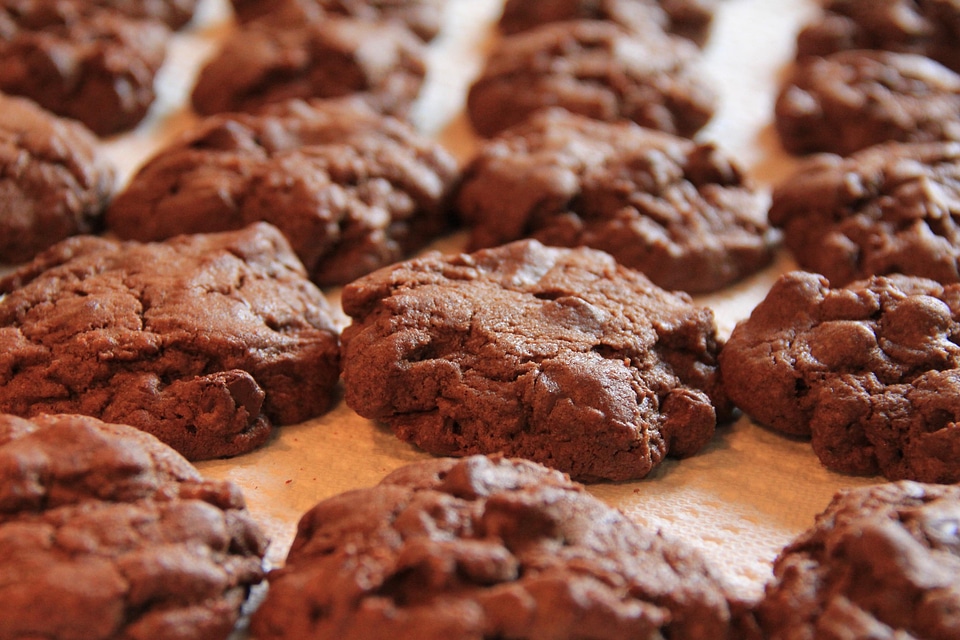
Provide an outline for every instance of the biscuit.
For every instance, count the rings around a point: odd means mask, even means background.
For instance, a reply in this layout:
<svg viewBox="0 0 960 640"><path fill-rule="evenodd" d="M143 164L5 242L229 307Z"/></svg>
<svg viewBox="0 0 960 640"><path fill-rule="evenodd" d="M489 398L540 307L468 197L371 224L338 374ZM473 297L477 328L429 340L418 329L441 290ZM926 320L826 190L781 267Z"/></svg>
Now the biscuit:
<svg viewBox="0 0 960 640"><path fill-rule="evenodd" d="M721 389L716 362L719 347L712 310L693 305L688 295L665 292L638 272L620 266L609 255L595 250L550 248L530 239L470 254L442 256L436 252L374 272L345 286L340 303L353 322L342 333L342 372L346 404L363 417L384 422L401 438L433 454L458 456L499 452L535 460L583 480L643 478L667 456L684 457L697 453L713 436L718 419L729 418L729 407Z"/></svg>
<svg viewBox="0 0 960 640"><path fill-rule="evenodd" d="M131 18L111 9L96 4L69 0L1 0L0 5L0 91L29 98L56 114L79 120L101 137L132 129L145 117L156 96L154 85L156 74L164 61L171 31L164 23L155 20Z"/></svg>
<svg viewBox="0 0 960 640"><path fill-rule="evenodd" d="M236 455L262 445L271 434L271 424L299 423L330 408L338 375L338 336L322 293L306 279L302 267L279 232L263 222L239 231L178 237L159 244L126 243L90 236L78 236L62 241L0 281L0 352L0 411L26 417L44 413L76 413L135 426L153 434L191 460Z"/></svg>
<svg viewBox="0 0 960 640"><path fill-rule="evenodd" d="M771 263L778 240L767 222L768 198L753 188L736 162L710 143L699 143L625 122L606 123L557 109L540 111L525 121L484 142L464 170L456 208L471 231L471 249L493 246L528 236L554 246L588 246L608 252L626 266L640 270L660 287L696 293L715 291Z"/></svg>
<svg viewBox="0 0 960 640"><path fill-rule="evenodd" d="M82 638L89 640L116 638L176 638L186 640L229 637L250 588L263 580L262 560L268 541L247 510L239 488L231 483L204 479L186 460L151 436L130 427L75 415L46 415L27 420L0 413L0 609L0 638Z"/></svg>
<svg viewBox="0 0 960 640"><path fill-rule="evenodd" d="M430 41L440 32L445 4L445 0L231 0L231 4L238 21L242 24L264 17L290 11L299 12L311 19L319 19L323 14L342 15L370 21L386 21L397 22L408 28L424 41Z"/></svg>
<svg viewBox="0 0 960 640"><path fill-rule="evenodd" d="M335 98L360 95L379 111L400 117L408 115L413 102L418 96L426 75L425 44L400 23L372 22L349 17L330 15L313 20L285 15L264 17L245 24L228 36L219 49L201 68L190 96L191 103L197 114L208 115L224 112L252 112L266 105L298 98Z"/></svg>
<svg viewBox="0 0 960 640"><path fill-rule="evenodd" d="M814 525L785 548L774 564L775 578L768 586L757 616L768 640L810 640L817 638L954 638L960 633L956 611L960 610L960 541L956 522L960 521L960 487L914 483L907 481L839 492Z"/></svg>
<svg viewBox="0 0 960 640"><path fill-rule="evenodd" d="M418 134L408 123L380 115L358 102L331 101L294 101L273 106L258 115L228 114L208 117L142 166L123 192L116 197L105 216L107 226L120 237L144 241L162 239L178 234L236 229L260 219L272 223L284 233L314 281L322 286L343 284L377 268L402 259L449 228L452 217L449 200L459 171L455 159L434 141Z"/></svg>
<svg viewBox="0 0 960 640"><path fill-rule="evenodd" d="M845 155L885 141L922 142L945 140L960 140L960 76L926 56L871 50L848 50L821 57L809 57L794 66L777 98L775 106L775 126L784 148L794 154L829 152Z"/></svg>
<svg viewBox="0 0 960 640"><path fill-rule="evenodd" d="M960 142L907 144L893 142L870 147L845 158L827 154L811 157L774 188L768 217L771 224L783 230L784 243L804 269L825 275L833 285L842 285L868 276L901 273L929 278L945 283L960 281L960 228L954 216L960 211Z"/></svg>
<svg viewBox="0 0 960 640"><path fill-rule="evenodd" d="M93 232L101 227L101 217L114 188L115 174L113 166L98 152L96 136L80 122L57 117L27 99L0 94L0 192L0 262L17 263L31 259L36 253L69 236Z"/></svg>
<svg viewBox="0 0 960 640"><path fill-rule="evenodd" d="M826 0L819 16L801 30L797 37L797 57L813 55L823 56L840 50L857 49L876 49L924 55L933 59L960 74L960 5L954 0Z"/></svg>
<svg viewBox="0 0 960 640"><path fill-rule="evenodd" d="M271 573L269 594L251 620L251 630L261 640L284 638L466 638L643 639L741 638L742 609L700 554L679 543L642 528L559 473L528 461L475 456L462 460L440 459L411 464L394 471L374 487L358 489L324 500L304 514L284 567Z"/></svg>
<svg viewBox="0 0 960 640"><path fill-rule="evenodd" d="M540 0L533 2L526 0L506 0L497 26L505 34L515 34L549 22L584 19L613 21L640 34L648 33L651 28L665 31L684 37L702 45L707 41L714 16L717 0Z"/></svg>
<svg viewBox="0 0 960 640"><path fill-rule="evenodd" d="M960 432L956 427L960 414L960 284L942 285L927 279L900 275L872 278L835 288L819 275L797 271L782 275L747 319L737 324L719 356L723 384L731 400L757 422L784 433L810 437L814 452L826 468L846 474L882 475L891 480L907 479L928 482L960 482Z"/></svg>
<svg viewBox="0 0 960 640"><path fill-rule="evenodd" d="M701 53L693 43L679 37L649 34L641 38L613 22L594 20L577 20L549 23L502 39L492 50L480 75L469 87L466 104L467 114L476 132L487 138L521 121L540 108L556 106L599 120L631 120L641 125L686 137L692 136L712 118L717 105L717 95L697 66Z"/></svg>

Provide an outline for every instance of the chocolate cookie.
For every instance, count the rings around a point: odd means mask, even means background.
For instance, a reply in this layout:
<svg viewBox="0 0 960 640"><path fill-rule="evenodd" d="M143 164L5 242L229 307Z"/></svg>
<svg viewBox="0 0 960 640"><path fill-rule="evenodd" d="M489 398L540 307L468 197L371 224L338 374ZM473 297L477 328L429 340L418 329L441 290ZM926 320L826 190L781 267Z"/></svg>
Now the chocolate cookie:
<svg viewBox="0 0 960 640"><path fill-rule="evenodd" d="M784 549L774 565L775 579L768 587L757 614L768 640L811 640L815 638L960 638L960 587L960 539L957 524L960 519L960 486L927 485L906 481L840 492L811 528Z"/></svg>
<svg viewBox="0 0 960 640"><path fill-rule="evenodd" d="M833 288L819 275L796 271L783 275L746 320L737 324L719 357L725 389L734 403L759 423L789 434L810 436L815 453L826 468L844 473L869 475L882 474L891 480L908 479L930 482L960 482L960 432L956 427L960 411L960 284L941 285L933 281L909 276L876 277Z"/></svg>
<svg viewBox="0 0 960 640"><path fill-rule="evenodd" d="M180 234L236 229L261 219L276 225L286 236L316 284L340 285L379 267L400 260L441 233L449 224L449 200L458 172L456 160L437 143L420 135L409 125L352 101L294 101L273 106L258 115L226 114L209 117L146 163L113 202L106 215L107 226L124 239L157 240Z"/></svg>
<svg viewBox="0 0 960 640"><path fill-rule="evenodd" d="M934 59L956 72L960 73L960 4L955 0L826 0L820 16L801 30L797 38L797 53L799 57L810 55L824 55L846 49L876 49L924 55Z"/></svg>
<svg viewBox="0 0 960 640"><path fill-rule="evenodd" d="M521 121L540 108L558 106L595 119L609 121L624 119L652 128L687 137L692 136L709 121L715 111L717 96L696 66L700 53L696 46L681 37L648 34L641 38L615 23L604 21L579 20L551 23L502 39L491 52L482 73L469 88L466 106L470 122L480 135L489 137Z"/></svg>
<svg viewBox="0 0 960 640"><path fill-rule="evenodd" d="M132 428L75 415L44 415L29 421L0 414L0 601L0 638L82 638L86 640L121 638L176 638L184 640L226 639L233 630L250 587L263 579L262 560L268 542L247 511L239 488L231 483L203 479L188 462L153 437Z"/></svg>
<svg viewBox="0 0 960 640"><path fill-rule="evenodd" d="M381 112L404 117L419 94L426 75L425 44L409 30L396 23L376 22L331 15L312 20L285 15L260 18L248 23L232 33L200 71L191 95L193 108L202 115L234 111L250 112L266 105L296 98L333 98L360 95Z"/></svg>
<svg viewBox="0 0 960 640"><path fill-rule="evenodd" d="M113 166L98 153L96 137L83 125L77 121L59 118L26 99L0 94L0 239L0 262L16 263L28 260L41 250L69 236L93 231L99 227L101 215L112 193L115 177Z"/></svg>
<svg viewBox="0 0 960 640"><path fill-rule="evenodd" d="M105 136L133 128L144 118L155 99L154 79L165 58L171 31L166 25L156 20L130 18L116 11L89 3L70 0L0 0L0 91L30 98L54 113L79 120L99 135Z"/></svg>
<svg viewBox="0 0 960 640"><path fill-rule="evenodd" d="M774 189L768 217L772 224L783 229L785 243L803 268L825 275L835 286L868 276L898 273L921 276L944 282L960 282L960 223L960 143L889 143L868 148L844 158L834 155L815 156L800 165L797 171Z"/></svg>
<svg viewBox="0 0 960 640"><path fill-rule="evenodd" d="M960 140L960 76L926 56L871 50L848 50L822 57L810 57L794 66L777 99L775 107L775 124L782 144L790 153L832 152L845 156L872 145L887 141L922 142L945 140Z"/></svg>
<svg viewBox="0 0 960 640"><path fill-rule="evenodd" d="M611 123L593 120L558 109L548 109L482 143L478 152L465 169L457 200L458 210L471 229L471 249L492 246L528 236L555 246L587 246L607 251L623 264L641 271L660 287L696 292L715 291L770 263L777 242L766 220L768 200L749 184L739 166L711 143L699 143L625 122Z"/></svg>
<svg viewBox="0 0 960 640"><path fill-rule="evenodd" d="M534 2L527 0L506 0L498 24L500 30L507 34L514 34L551 22L586 19L591 20L607 20L615 22L640 34L648 33L651 28L658 29L682 36L702 45L706 42L713 19L717 0L538 0Z"/></svg>
<svg viewBox="0 0 960 640"><path fill-rule="evenodd" d="M464 256L431 254L375 272L344 287L341 305L354 322L342 334L342 369L346 403L362 416L387 423L398 437L434 454L458 456L499 452L540 462L585 480L643 478L668 454L679 458L695 454L712 438L717 420L729 417L729 407L721 389L716 362L719 347L712 311L692 305L689 296L663 291L638 272L620 266L608 254L588 249L547 248L535 241L521 241Z"/></svg>
<svg viewBox="0 0 960 640"><path fill-rule="evenodd" d="M370 21L386 21L397 22L404 25L425 41L431 40L439 33L445 5L443 0L230 0L239 23L243 24L262 17L290 11L300 12L310 19L319 19L324 14L343 15Z"/></svg>
<svg viewBox="0 0 960 640"><path fill-rule="evenodd" d="M218 234L183 236L158 244L127 243L81 235L61 242L0 281L0 363L0 411L27 417L45 413L76 413L131 425L153 434L192 460L239 454L257 447L271 435L271 424L299 423L328 409L338 377L338 339L324 296L306 279L302 267L279 232L263 222L240 231Z"/></svg>
<svg viewBox="0 0 960 640"><path fill-rule="evenodd" d="M470 639L480 638L645 639L741 638L742 608L706 562L696 551L641 527L560 474L528 461L475 456L462 460L441 459L412 464L394 471L373 488L354 490L320 502L303 516L284 567L271 573L269 595L252 617L251 630L261 640L284 638L349 639L372 637Z"/></svg>

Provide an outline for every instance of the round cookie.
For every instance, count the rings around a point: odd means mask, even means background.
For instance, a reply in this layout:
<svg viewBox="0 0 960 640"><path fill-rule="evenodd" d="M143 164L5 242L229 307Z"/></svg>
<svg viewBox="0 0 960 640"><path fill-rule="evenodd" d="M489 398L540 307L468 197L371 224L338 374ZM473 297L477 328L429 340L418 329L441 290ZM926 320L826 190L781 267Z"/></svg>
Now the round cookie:
<svg viewBox="0 0 960 640"><path fill-rule="evenodd" d="M914 483L905 481L839 492L814 525L784 549L774 564L774 576L756 613L765 636L770 640L811 640L819 638L960 638L960 622L956 613L960 608L960 541L957 524L960 519L960 487Z"/></svg>
<svg viewBox="0 0 960 640"><path fill-rule="evenodd" d="M797 37L797 57L812 55L823 56L840 50L857 49L875 49L926 55L960 74L960 4L955 0L825 0L820 16L800 31Z"/></svg>
<svg viewBox="0 0 960 640"><path fill-rule="evenodd" d="M0 337L0 411L27 417L45 413L76 413L135 426L155 435L191 460L240 454L263 444L271 433L271 424L299 423L329 409L339 374L338 336L322 293L307 280L299 262L278 230L263 222L235 232L177 237L164 243L141 244L80 235L61 242L0 281Z"/></svg>
<svg viewBox="0 0 960 640"><path fill-rule="evenodd" d="M36 253L69 236L94 231L101 226L101 216L113 191L115 179L114 168L98 151L96 138L81 122L57 117L27 99L0 94L0 194L0 263L18 263L31 259Z"/></svg>
<svg viewBox="0 0 960 640"><path fill-rule="evenodd" d="M771 224L783 229L784 242L804 269L825 275L833 285L842 285L868 276L901 273L929 278L945 283L960 281L960 224L960 142L907 144L895 142L872 146L846 158L828 154L814 156L801 163L794 173L774 188L768 217Z"/></svg>
<svg viewBox="0 0 960 640"><path fill-rule="evenodd" d="M239 22L243 24L262 17L289 11L301 12L313 19L319 19L323 14L342 15L370 21L390 21L400 23L408 28L424 41L431 41L440 31L445 4L445 0L231 0L231 4Z"/></svg>
<svg viewBox="0 0 960 640"><path fill-rule="evenodd" d="M204 479L186 460L151 436L130 427L75 415L43 415L28 421L0 413L0 579L0 638L81 638L89 640L120 638L175 638L183 640L226 639L233 630L251 586L263 580L262 560L268 541L246 509L240 489L231 483Z"/></svg>
<svg viewBox="0 0 960 640"><path fill-rule="evenodd" d="M706 42L714 16L717 0L538 0L534 2L527 0L506 0L497 26L504 34L514 34L551 22L586 19L613 21L640 34L645 34L651 29L660 29L689 39L701 46Z"/></svg>
<svg viewBox="0 0 960 640"><path fill-rule="evenodd" d="M284 567L271 573L268 596L252 617L251 630L261 640L304 638L348 640L372 637L470 639L486 638L617 639L743 639L744 610L698 552L641 527L560 474L528 461L475 456L462 460L440 459L411 464L395 471L371 488L353 490L322 501L303 515Z"/></svg>
<svg viewBox="0 0 960 640"><path fill-rule="evenodd" d="M344 16L326 15L313 20L294 10L292 15L267 16L245 24L231 34L200 70L190 98L196 112L203 115L227 112L252 112L266 105L298 98L336 98L360 95L379 111L400 117L407 115L424 82L426 71L424 43L403 25L387 22L373 22Z"/></svg>
<svg viewBox="0 0 960 640"><path fill-rule="evenodd" d="M164 60L171 33L167 25L155 20L130 18L117 11L90 3L67 0L3 0L0 4L0 91L29 98L56 114L80 120L96 134L105 136L131 129L144 118L155 99L154 80Z"/></svg>
<svg viewBox="0 0 960 640"><path fill-rule="evenodd" d="M881 474L891 480L908 479L929 482L960 482L960 388L960 287L909 276L876 277L835 288L819 275L798 271L782 275L748 319L737 324L719 356L723 384L731 400L757 422L784 433L810 437L814 451L825 468L844 473L866 475Z"/></svg>
<svg viewBox="0 0 960 640"><path fill-rule="evenodd" d="M821 57L808 57L795 65L780 92L775 105L775 126L784 148L794 154L829 152L845 155L885 141L924 142L943 140L960 140L960 76L926 56L871 50L848 50Z"/></svg>
<svg viewBox="0 0 960 640"><path fill-rule="evenodd" d="M558 109L547 109L487 140L465 168L456 201L462 220L471 227L471 249L493 246L528 236L554 246L588 246L611 253L623 265L640 270L660 287L696 293L715 291L770 263L778 241L767 222L768 199L753 188L736 163L710 143L698 143L627 122L611 123L593 120Z"/></svg>
<svg viewBox="0 0 960 640"><path fill-rule="evenodd" d="M713 436L717 422L731 415L718 376L716 358L719 347L712 311L692 304L688 295L665 292L639 273L618 265L610 255L595 250L548 248L531 239L469 254L443 256L436 252L377 271L344 287L340 303L353 322L342 332L342 371L346 403L361 416L387 423L398 437L434 454L459 456L498 452L537 461L584 480L643 478L667 456L684 457L697 453Z"/></svg>
<svg viewBox="0 0 960 640"><path fill-rule="evenodd" d="M162 239L178 234L236 229L262 219L278 227L286 236L314 281L322 286L343 284L368 272L406 257L450 227L449 199L459 171L455 159L437 143L418 134L409 124L376 113L360 102L334 101L293 101L273 106L258 114L223 114L205 119L142 166L124 190L113 201L105 216L108 228L123 238L145 241Z"/></svg>
<svg viewBox="0 0 960 640"><path fill-rule="evenodd" d="M631 120L641 125L687 137L692 136L710 120L716 108L717 95L696 65L701 53L693 43L678 37L651 33L641 37L612 22L597 20L575 20L550 23L501 39L490 53L480 75L469 87L466 105L469 120L480 135L489 137L521 121L538 109L556 105L579 114L603 121Z"/></svg>

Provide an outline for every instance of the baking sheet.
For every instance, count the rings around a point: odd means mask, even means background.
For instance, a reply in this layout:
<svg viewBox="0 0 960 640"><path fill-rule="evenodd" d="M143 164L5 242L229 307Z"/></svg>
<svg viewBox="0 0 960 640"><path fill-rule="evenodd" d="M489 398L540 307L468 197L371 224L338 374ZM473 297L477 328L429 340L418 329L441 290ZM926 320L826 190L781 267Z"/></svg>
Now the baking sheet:
<svg viewBox="0 0 960 640"><path fill-rule="evenodd" d="M700 454L681 461L669 460L643 481L589 485L589 491L637 521L701 549L742 597L758 597L770 574L770 564L782 546L813 522L837 489L876 483L880 478L854 478L823 470L807 442L772 433L744 418L722 429ZM251 454L196 464L206 476L234 481L242 487L251 511L272 539L267 560L272 567L282 564L300 515L322 499L350 489L373 485L392 469L430 456L396 439L387 428L357 416L341 402L330 413L305 423L281 428L267 445ZM713 140L739 160L765 191L789 173L796 162L780 150L770 125L774 96L782 72L792 57L796 31L818 10L813 0L721 0L710 40L704 50L703 64L722 97L718 115L698 137ZM412 118L419 128L440 140L462 162L471 156L477 142L462 112L465 91L482 66L483 57L497 36L491 25L499 14L501 0L449 0L443 33L431 44L429 81ZM205 0L192 28L178 35L159 79L160 96L148 120L133 133L104 141L104 149L119 167L123 181L161 144L196 120L186 103L197 70L234 26L225 0ZM760 301L777 275L795 265L784 255L766 271L718 294L696 298L714 309L723 336ZM455 235L435 245L451 252L463 245ZM328 290L330 301L339 310L338 291Z"/></svg>

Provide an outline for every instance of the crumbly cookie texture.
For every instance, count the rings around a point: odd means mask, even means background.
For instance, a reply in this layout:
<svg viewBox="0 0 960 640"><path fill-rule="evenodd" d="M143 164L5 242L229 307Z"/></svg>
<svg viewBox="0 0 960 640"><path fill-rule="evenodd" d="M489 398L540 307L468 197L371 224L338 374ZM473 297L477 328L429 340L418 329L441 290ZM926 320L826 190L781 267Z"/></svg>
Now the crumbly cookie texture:
<svg viewBox="0 0 960 640"><path fill-rule="evenodd" d="M185 459L153 437L134 428L76 415L46 415L27 420L0 413L0 609L0 639L9 640L24 638L81 638L88 640L120 638L180 638L187 640L227 638L235 626L250 587L261 581L267 539L248 513L237 485L205 479Z"/></svg>
<svg viewBox="0 0 960 640"><path fill-rule="evenodd" d="M466 103L467 114L475 131L486 138L522 121L540 108L556 106L599 120L611 121L626 119L648 127L687 137L692 136L711 119L716 109L717 95L709 81L696 66L701 52L693 43L679 37L653 33L640 36L610 21L596 20L574 20L547 24L501 39L490 53L482 72L469 88Z"/></svg>
<svg viewBox="0 0 960 640"><path fill-rule="evenodd" d="M835 287L869 276L899 273L929 278L945 283L960 281L960 227L956 217L960 209L960 142L938 143L887 143L868 148L847 157L824 153L807 159L789 176L774 188L768 217L771 224L783 230L785 244L804 269L825 275Z"/></svg>
<svg viewBox="0 0 960 640"><path fill-rule="evenodd" d="M190 97L193 108L201 115L229 112L253 112L265 106L295 98L337 98L359 95L381 112L405 118L419 94L426 75L426 44L403 25L384 21L370 21L346 16L323 15L314 19L294 11L278 15L269 15L244 24L227 37L218 50L200 69Z"/></svg>
<svg viewBox="0 0 960 640"><path fill-rule="evenodd" d="M594 120L559 109L546 109L484 142L465 168L457 196L457 210L470 230L470 248L474 250L528 237L556 246L587 246L606 251L624 265L640 270L660 287L698 293L717 290L763 268L771 261L780 240L767 222L768 198L752 185L735 161L713 144L695 142L627 122L611 123Z"/></svg>
<svg viewBox="0 0 960 640"><path fill-rule="evenodd" d="M737 324L719 357L724 385L733 402L756 421L787 434L810 436L814 451L826 468L845 473L868 475L881 474L892 480L909 479L927 482L960 482L960 431L956 428L960 407L960 284L941 285L933 281L909 276L876 277L833 288L823 276L797 271L783 275L746 320Z"/></svg>
<svg viewBox="0 0 960 640"><path fill-rule="evenodd" d="M960 520L960 486L936 485L905 481L839 492L812 527L785 548L774 564L774 580L768 585L757 614L766 639L775 640L812 640L816 638L960 638L960 537L957 525Z"/></svg>
<svg viewBox="0 0 960 640"><path fill-rule="evenodd" d="M410 124L378 113L355 100L294 100L271 106L257 114L224 114L206 118L144 164L123 191L115 197L105 216L106 226L121 238L145 241L164 239L179 234L237 229L257 221L268 221L283 232L314 282L322 286L341 285L385 265L401 260L451 227L450 198L459 173L456 161L438 142L418 134Z"/></svg>
<svg viewBox="0 0 960 640"><path fill-rule="evenodd" d="M431 254L375 272L344 287L341 298L343 309L353 319L342 335L342 367L346 403L362 416L387 423L400 438L438 455L463 455L500 452L541 462L579 478L623 480L647 476L667 454L681 458L695 454L712 438L718 420L729 418L729 405L721 387L715 358L720 348L712 311L693 305L688 295L663 291L638 272L620 266L608 254L588 249L548 248L535 241L521 241L463 256Z"/></svg>
<svg viewBox="0 0 960 640"><path fill-rule="evenodd" d="M797 57L816 55L822 56L841 50L858 49L874 49L926 55L960 74L960 5L954 0L827 0L818 16L797 35Z"/></svg>
<svg viewBox="0 0 960 640"><path fill-rule="evenodd" d="M102 226L102 215L111 197L115 182L115 169L98 151L96 138L91 131L78 121L58 117L25 98L0 95L0 195L0 263L21 263L33 258L38 252L69 236L96 231Z"/></svg>
<svg viewBox="0 0 960 640"><path fill-rule="evenodd" d="M263 222L235 232L181 236L164 243L142 244L81 235L59 243L0 281L0 363L0 411L25 416L47 413L77 413L132 425L153 434L193 460L240 454L265 443L274 424L298 423L330 408L339 374L338 334L323 294L307 280L302 267L279 232Z"/></svg>
<svg viewBox="0 0 960 640"><path fill-rule="evenodd" d="M848 155L875 144L890 141L909 142L960 141L960 75L925 56L874 50L848 50L822 57L816 56L802 60L793 67L778 96L775 107L775 124L781 142L788 151L795 154L826 152Z"/></svg>
<svg viewBox="0 0 960 640"><path fill-rule="evenodd" d="M643 639L742 638L749 622L742 608L697 552L640 527L561 474L525 460L473 456L462 460L442 459L412 464L391 473L376 487L351 491L321 502L303 515L284 567L271 573L268 597L252 618L251 628L258 638L335 638L345 640L365 638L551 638Z"/></svg>

